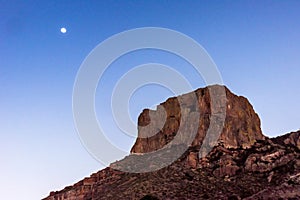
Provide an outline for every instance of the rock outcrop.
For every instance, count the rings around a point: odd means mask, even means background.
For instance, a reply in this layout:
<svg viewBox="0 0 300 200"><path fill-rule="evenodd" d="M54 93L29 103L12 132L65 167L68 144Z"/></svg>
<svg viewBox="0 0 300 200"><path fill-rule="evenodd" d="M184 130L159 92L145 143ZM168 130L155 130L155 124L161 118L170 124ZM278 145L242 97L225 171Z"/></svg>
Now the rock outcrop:
<svg viewBox="0 0 300 200"><path fill-rule="evenodd" d="M236 148L241 146L246 147L253 145L256 140L265 139L260 128L260 119L253 109L253 108L246 98L234 95L226 87L215 85L208 87L199 89L193 92L181 96L168 99L167 101L159 105L156 110L145 109L138 118L139 136L131 151L133 153L140 153L151 152L162 148L169 142L173 140L180 126L182 126L181 122L187 123L194 128L197 132L191 145L194 147L200 147L206 135L214 113L224 112L225 120L221 134L219 140L222 141L227 148ZM212 111L212 103L211 96L213 95L217 96L215 98L221 101L216 103L217 110ZM193 121L180 119L191 116L194 112L199 112L199 117ZM188 131L184 134L190 134Z"/></svg>
<svg viewBox="0 0 300 200"><path fill-rule="evenodd" d="M60 191L53 192L44 200L59 200L63 199L74 200L127 199L256 199L300 199L300 131L291 133L275 138L268 138L261 133L259 118L246 98L234 95L224 86L210 86L181 96L177 98L171 98L158 106L156 110L145 109L138 118L138 133L139 137L133 147L130 155L123 159L79 182ZM148 173L135 173L125 172L135 167L139 169L148 169ZM214 133L220 130L217 138L207 139L209 132ZM169 151L182 153L178 157L169 155ZM169 163L165 167L162 163Z"/></svg>

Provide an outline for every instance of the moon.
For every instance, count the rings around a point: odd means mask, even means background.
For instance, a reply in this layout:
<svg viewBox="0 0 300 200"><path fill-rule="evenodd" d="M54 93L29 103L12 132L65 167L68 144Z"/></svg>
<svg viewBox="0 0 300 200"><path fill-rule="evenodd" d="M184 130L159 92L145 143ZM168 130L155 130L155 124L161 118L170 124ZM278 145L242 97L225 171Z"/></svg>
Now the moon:
<svg viewBox="0 0 300 200"><path fill-rule="evenodd" d="M63 27L60 29L61 33L65 34L67 31L68 30L64 27Z"/></svg>

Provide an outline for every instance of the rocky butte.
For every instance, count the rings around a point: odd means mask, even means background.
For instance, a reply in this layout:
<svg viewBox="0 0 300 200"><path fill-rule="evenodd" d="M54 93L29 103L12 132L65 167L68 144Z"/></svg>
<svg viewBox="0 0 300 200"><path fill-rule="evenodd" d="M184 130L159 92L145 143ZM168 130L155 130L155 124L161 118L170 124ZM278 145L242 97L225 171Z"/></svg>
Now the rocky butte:
<svg viewBox="0 0 300 200"><path fill-rule="evenodd" d="M130 199L217 199L300 199L300 131L287 134L274 138L269 138L263 135L260 126L260 119L247 99L232 93L224 86L216 85L198 89L193 92L176 97L170 98L165 102L158 105L156 110L144 109L138 119L138 137L131 150L131 154L120 161L113 163L108 167L60 191L53 192L44 200L60 200L64 199L73 200Z"/></svg>

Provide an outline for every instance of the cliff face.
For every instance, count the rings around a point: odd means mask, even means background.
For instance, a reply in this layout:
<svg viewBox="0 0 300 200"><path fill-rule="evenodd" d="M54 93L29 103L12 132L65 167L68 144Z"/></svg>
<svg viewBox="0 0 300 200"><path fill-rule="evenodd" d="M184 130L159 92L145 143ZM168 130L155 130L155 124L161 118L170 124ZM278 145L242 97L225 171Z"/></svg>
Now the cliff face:
<svg viewBox="0 0 300 200"><path fill-rule="evenodd" d="M259 118L246 98L234 95L224 86L210 86L181 96L177 98L171 98L158 106L156 110L145 109L138 118L138 133L139 137L131 150L132 154L121 160L81 181L58 192L51 192L47 200L66 199L70 200L127 199L269 199L300 199L300 131L288 134L275 138L269 138L264 136L261 131ZM216 142L208 136L209 132L214 133L221 130ZM146 169L147 173L128 173L133 169ZM171 151L182 153L177 157L167 153ZM205 154L200 153L204 149Z"/></svg>
<svg viewBox="0 0 300 200"><path fill-rule="evenodd" d="M199 89L194 92L178 97L168 99L167 101L159 105L156 110L144 109L138 119L138 133L139 137L131 150L132 153L142 153L151 152L162 148L169 142L173 140L180 126L185 126L180 123L182 122L187 123L197 132L191 145L193 147L200 147L208 131L212 119L213 113L211 105L211 96L214 91L218 95L215 99L219 99L224 102L217 102L216 107L219 109L214 111L215 113L224 112L225 116L225 122L221 124L223 128L218 141L222 141L227 148L236 148L241 146L246 147L250 147L257 140L264 139L260 127L260 119L253 109L253 108L246 98L234 95L225 87L216 85ZM180 119L190 117L194 112L199 112L199 117L195 121ZM224 107L218 108L218 104ZM185 132L185 134L192 134L188 132ZM224 97L220 97L220 95L224 95ZM195 95L196 99L192 99Z"/></svg>

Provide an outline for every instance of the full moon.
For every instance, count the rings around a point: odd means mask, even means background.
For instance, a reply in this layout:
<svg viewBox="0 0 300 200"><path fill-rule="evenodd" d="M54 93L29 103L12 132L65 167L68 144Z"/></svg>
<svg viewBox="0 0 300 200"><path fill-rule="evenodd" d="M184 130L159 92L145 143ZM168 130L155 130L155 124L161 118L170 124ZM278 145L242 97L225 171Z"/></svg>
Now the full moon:
<svg viewBox="0 0 300 200"><path fill-rule="evenodd" d="M61 33L66 33L67 31L68 30L64 27L63 27L60 29Z"/></svg>

